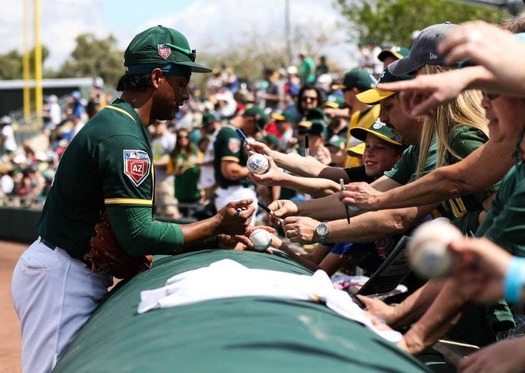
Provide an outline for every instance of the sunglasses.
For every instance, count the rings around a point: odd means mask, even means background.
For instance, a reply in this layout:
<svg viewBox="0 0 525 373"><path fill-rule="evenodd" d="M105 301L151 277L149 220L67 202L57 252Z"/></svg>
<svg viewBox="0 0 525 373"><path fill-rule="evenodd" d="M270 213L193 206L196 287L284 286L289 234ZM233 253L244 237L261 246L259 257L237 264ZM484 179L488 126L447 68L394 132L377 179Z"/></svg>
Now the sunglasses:
<svg viewBox="0 0 525 373"><path fill-rule="evenodd" d="M192 62L195 62L196 56L196 50L194 49L191 51L187 49L180 47L170 43L166 43L164 44L180 52L189 57Z"/></svg>
<svg viewBox="0 0 525 373"><path fill-rule="evenodd" d="M302 101L317 101L318 98L317 97L303 96L302 99Z"/></svg>

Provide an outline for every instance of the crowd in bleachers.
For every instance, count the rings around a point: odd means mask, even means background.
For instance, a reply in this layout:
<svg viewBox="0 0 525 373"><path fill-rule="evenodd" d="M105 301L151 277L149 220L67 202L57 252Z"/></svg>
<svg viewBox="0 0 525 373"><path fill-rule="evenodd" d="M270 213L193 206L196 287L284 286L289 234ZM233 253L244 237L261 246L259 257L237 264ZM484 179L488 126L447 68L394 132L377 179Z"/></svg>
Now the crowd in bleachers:
<svg viewBox="0 0 525 373"><path fill-rule="evenodd" d="M251 106L260 106L272 118L260 136L268 144L286 152L300 152L305 145L298 141L305 132L305 128L300 125L309 110L315 108L337 108L345 106L342 91L332 89L333 83L341 79L341 74L331 73L323 55L316 65L312 59L301 52L298 66L292 65L286 68L264 69L260 79L241 80L232 67L223 64L214 71L202 89L195 85L191 87L192 98L184 105L174 119L150 128L156 168L160 180L168 184L163 187L165 197L157 196L157 214L162 217L173 218L190 215L201 205L209 203L214 194L213 171L210 162L213 157L213 137L219 128L210 131L209 126L203 125L203 114L211 114L224 124ZM18 127L7 114L1 119L2 135L0 167L1 179L1 202L6 206L41 207L61 156L68 144L89 118L113 99L100 79L94 79L90 92L73 91L70 95L60 98L53 94L45 97L42 132L31 138L22 140L15 134ZM328 135L339 134L345 137L346 121L340 121L335 133L329 121L337 121L337 116L323 117L327 132L321 145L313 147L326 164L331 163L330 150L336 162L341 161L342 143L334 138L329 141ZM260 192L265 196L269 193L261 188ZM178 211L179 202L183 211Z"/></svg>

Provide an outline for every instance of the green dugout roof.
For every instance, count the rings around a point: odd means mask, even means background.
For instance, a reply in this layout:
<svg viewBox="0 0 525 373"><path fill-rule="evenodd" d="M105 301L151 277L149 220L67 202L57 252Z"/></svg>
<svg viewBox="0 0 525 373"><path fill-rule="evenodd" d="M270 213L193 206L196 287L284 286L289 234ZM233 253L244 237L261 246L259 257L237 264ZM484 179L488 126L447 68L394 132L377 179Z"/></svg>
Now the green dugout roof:
<svg viewBox="0 0 525 373"><path fill-rule="evenodd" d="M342 372L418 372L427 371L424 365L401 351L394 345L357 323L344 318L321 304L300 301L253 297L213 300L174 308L153 310L139 315L137 311L141 291L163 287L167 279L177 274L206 266L218 260L229 258L251 268L276 270L299 274L311 273L294 262L277 256L259 253L225 250L209 250L170 257L163 257L155 261L152 269L137 276L127 283L113 290L104 303L97 309L57 364L54 373L103 372L315 372L323 371Z"/></svg>

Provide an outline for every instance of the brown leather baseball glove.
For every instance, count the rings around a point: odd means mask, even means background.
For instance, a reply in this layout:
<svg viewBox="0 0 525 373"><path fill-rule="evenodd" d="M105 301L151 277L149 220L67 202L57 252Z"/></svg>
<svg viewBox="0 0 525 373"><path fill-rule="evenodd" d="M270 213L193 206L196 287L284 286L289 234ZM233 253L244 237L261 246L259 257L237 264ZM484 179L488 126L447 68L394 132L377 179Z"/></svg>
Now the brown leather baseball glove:
<svg viewBox="0 0 525 373"><path fill-rule="evenodd" d="M107 212L102 212L102 221L95 226L95 235L91 238L90 243L91 248L89 253L85 254L84 259L91 264L91 270L103 274L108 274L120 279L128 279L143 271L151 268L152 256L148 256L132 257L125 252L118 242L114 234L110 224Z"/></svg>

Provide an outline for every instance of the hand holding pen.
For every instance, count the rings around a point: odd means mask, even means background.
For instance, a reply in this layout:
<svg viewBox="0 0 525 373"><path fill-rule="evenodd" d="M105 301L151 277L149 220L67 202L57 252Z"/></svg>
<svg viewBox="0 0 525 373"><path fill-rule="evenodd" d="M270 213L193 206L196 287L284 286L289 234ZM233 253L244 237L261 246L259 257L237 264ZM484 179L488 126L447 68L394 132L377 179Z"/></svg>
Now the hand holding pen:
<svg viewBox="0 0 525 373"><path fill-rule="evenodd" d="M348 224L350 224L350 214L349 207L351 206L345 205L345 208L346 216ZM340 178L339 182L340 182L341 191L342 193L345 189L345 186L343 178Z"/></svg>
<svg viewBox="0 0 525 373"><path fill-rule="evenodd" d="M304 156L307 157L309 156L309 139L308 134L305 135L304 146L305 144Z"/></svg>
<svg viewBox="0 0 525 373"><path fill-rule="evenodd" d="M284 219L277 217L273 214L273 212L270 208L259 201L257 202L258 206L268 213L272 219L273 219L278 222L280 226L282 226L284 222Z"/></svg>

